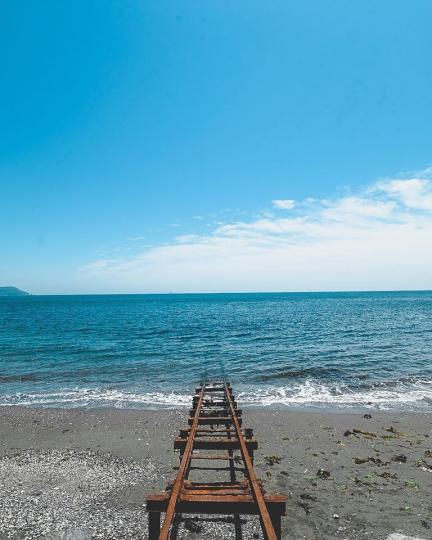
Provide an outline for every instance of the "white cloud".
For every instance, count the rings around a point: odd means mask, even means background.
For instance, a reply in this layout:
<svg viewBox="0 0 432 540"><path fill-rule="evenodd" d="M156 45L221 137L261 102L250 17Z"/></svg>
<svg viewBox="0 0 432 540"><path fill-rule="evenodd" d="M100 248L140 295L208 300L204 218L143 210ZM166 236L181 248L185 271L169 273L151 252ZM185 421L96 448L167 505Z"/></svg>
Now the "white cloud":
<svg viewBox="0 0 432 540"><path fill-rule="evenodd" d="M276 199L278 200L273 200L272 203L275 208L282 209L292 209L295 205L295 201L290 199Z"/></svg>
<svg viewBox="0 0 432 540"><path fill-rule="evenodd" d="M432 189L430 180L415 178L402 180L394 180L387 182L378 184L377 188L382 190L390 196L398 200L407 207L422 210L432 210Z"/></svg>
<svg viewBox="0 0 432 540"><path fill-rule="evenodd" d="M168 244L148 249L129 258L100 259L89 264L83 269L82 278L93 291L96 285L101 292L122 291L150 292L225 291L364 290L377 289L432 289L432 181L420 177L380 181L360 193L331 200L310 199L296 203L294 213L288 218L266 216L248 221L238 221L217 226L208 234L182 235Z"/></svg>
<svg viewBox="0 0 432 540"><path fill-rule="evenodd" d="M329 203L329 208L323 211L322 215L328 218L344 221L351 217L364 218L388 218L396 207L396 203L392 201L385 201L387 202L370 200L359 197L347 197L339 200Z"/></svg>

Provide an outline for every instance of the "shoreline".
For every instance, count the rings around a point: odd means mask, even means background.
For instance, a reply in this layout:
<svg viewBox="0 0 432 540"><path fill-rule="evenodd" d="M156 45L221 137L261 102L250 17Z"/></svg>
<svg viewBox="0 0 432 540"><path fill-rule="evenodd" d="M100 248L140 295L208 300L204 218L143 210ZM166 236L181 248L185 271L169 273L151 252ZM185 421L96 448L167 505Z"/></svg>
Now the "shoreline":
<svg viewBox="0 0 432 540"><path fill-rule="evenodd" d="M179 456L173 450L173 440L187 419L186 409L54 408L14 406L0 406L0 482L4 487L0 496L0 538L27 539L45 538L82 540L93 538L139 538L146 537L147 525L145 498L148 493L161 490L175 474ZM318 539L387 539L393 532L423 539L432 538L432 437L430 413L401 411L380 411L369 408L355 411L331 411L244 406L243 420L246 427L253 427L259 446L255 459L255 468L267 492L288 494L288 512L283 521L283 538ZM228 521L207 521L194 520L180 524L179 538L234 538L234 526ZM248 538L260 529L254 519L244 519L243 538ZM326 479L318 471L322 469L330 474Z"/></svg>
<svg viewBox="0 0 432 540"><path fill-rule="evenodd" d="M432 404L428 404L423 407L413 408L404 407L392 408L379 408L373 405L345 406L333 404L325 405L290 405L281 403L263 404L250 404L237 400L238 406L245 412L257 412L261 411L276 412L318 414L318 415L327 414L345 415L356 414L395 415L421 415L428 416L432 415ZM123 405L119 406L111 405L99 405L93 404L89 405L63 406L57 405L23 404L8 404L0 403L0 412L7 409L45 411L83 411L87 412L96 411L156 412L163 412L176 411L183 412L189 410L191 404L175 404L171 405L159 404L151 406L144 404L137 406L133 406ZM192 400L192 393L189 398Z"/></svg>

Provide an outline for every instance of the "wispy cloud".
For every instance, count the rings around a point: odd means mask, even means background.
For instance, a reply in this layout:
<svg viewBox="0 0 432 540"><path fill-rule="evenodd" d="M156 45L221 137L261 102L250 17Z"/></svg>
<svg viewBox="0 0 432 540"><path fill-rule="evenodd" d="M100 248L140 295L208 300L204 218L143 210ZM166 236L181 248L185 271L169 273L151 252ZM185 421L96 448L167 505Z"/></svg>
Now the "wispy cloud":
<svg viewBox="0 0 432 540"><path fill-rule="evenodd" d="M290 199L278 199L272 201L273 206L278 209L292 209L295 205L295 201Z"/></svg>
<svg viewBox="0 0 432 540"><path fill-rule="evenodd" d="M138 241L145 240L145 237L141 236L135 236L131 237L128 237L128 241L134 242Z"/></svg>
<svg viewBox="0 0 432 540"><path fill-rule="evenodd" d="M377 185L377 190L381 190L390 196L396 199L405 206L414 209L432 211L432 194L429 180L417 178L413 178L408 180L395 180L385 183L381 183Z"/></svg>
<svg viewBox="0 0 432 540"><path fill-rule="evenodd" d="M333 199L309 199L295 203L287 198L273 201L274 207L291 210L289 214L268 215L254 220L241 220L214 226L210 233L186 235L175 238L171 243L148 249L129 258L110 258L94 261L84 268L85 279L99 283L109 289L116 284L121 290L154 291L312 290L432 288L432 194L431 169L412 176L377 181L360 192Z"/></svg>

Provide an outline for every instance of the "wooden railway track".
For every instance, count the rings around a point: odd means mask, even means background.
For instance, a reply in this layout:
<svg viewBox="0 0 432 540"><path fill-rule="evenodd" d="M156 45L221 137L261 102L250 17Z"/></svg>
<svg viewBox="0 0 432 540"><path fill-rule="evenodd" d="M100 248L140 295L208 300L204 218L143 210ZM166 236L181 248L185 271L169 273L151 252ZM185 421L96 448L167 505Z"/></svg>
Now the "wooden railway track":
<svg viewBox="0 0 432 540"><path fill-rule="evenodd" d="M147 499L147 510L149 514L149 540L166 540L174 534L173 522L175 514L233 514L237 517L242 514L254 514L259 516L264 538L268 540L276 540L281 538L281 516L286 514L286 497L266 494L253 468L253 456L258 444L254 437L252 429L242 429L242 411L238 409L230 384L221 380L211 383L205 383L198 387L189 412L188 427L180 429L180 433L174 442L174 448L180 451L180 464L176 478L164 492L150 495ZM205 470L208 474L215 470L229 472L229 481L191 481L190 476L194 469L199 469L202 475L203 466L194 466L194 461L211 463ZM218 463L228 461L228 468L216 468L212 463ZM237 472L243 473L243 479L237 480ZM161 512L165 512L165 517L161 528ZM226 454L213 454L218 450L226 451Z"/></svg>

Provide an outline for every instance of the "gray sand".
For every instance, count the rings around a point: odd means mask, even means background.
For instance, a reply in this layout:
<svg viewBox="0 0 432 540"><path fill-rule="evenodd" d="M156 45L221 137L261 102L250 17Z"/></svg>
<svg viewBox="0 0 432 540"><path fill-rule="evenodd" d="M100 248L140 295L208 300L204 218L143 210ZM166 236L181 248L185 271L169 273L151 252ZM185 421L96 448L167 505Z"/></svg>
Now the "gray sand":
<svg viewBox="0 0 432 540"><path fill-rule="evenodd" d="M59 410L4 407L0 409L0 538L30 539L43 538L70 540L133 538L147 538L146 494L163 488L175 475L178 457L171 448L179 427L185 425L187 410L150 411L104 409L100 410ZM244 425L253 427L260 446L255 458L255 467L267 491L289 495L287 515L283 520L284 539L353 539L368 538L377 540L409 536L424 539L432 539L432 437L430 416L426 414L371 413L372 419L363 418L366 411L348 414L308 412L267 409L245 409ZM235 538L233 518L192 519L184 517L178 524L178 538ZM259 524L255 518L242 519L243 538L259 538Z"/></svg>

